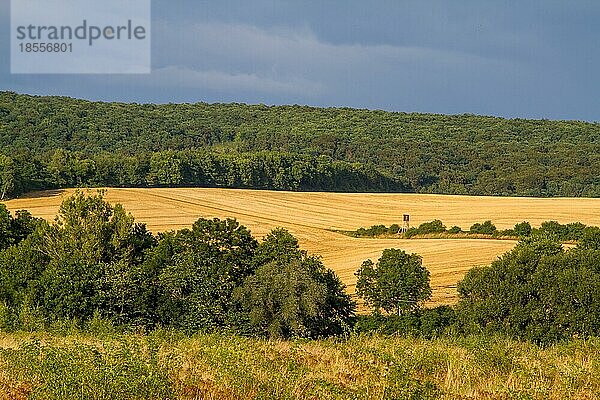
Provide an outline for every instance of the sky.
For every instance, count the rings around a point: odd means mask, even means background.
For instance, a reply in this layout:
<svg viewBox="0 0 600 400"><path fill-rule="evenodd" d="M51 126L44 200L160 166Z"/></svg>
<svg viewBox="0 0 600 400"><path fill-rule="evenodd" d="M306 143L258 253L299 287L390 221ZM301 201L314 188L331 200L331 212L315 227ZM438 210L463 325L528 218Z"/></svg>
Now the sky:
<svg viewBox="0 0 600 400"><path fill-rule="evenodd" d="M10 0L0 0L0 89L39 95L59 95L93 100L150 103L232 102L274 104L298 104L329 107L349 107L411 112L491 115L511 118L560 119L600 121L600 2L596 0L498 0L490 1L474 0L288 1L248 0L242 1L152 0L151 74L23 75L10 73Z"/></svg>

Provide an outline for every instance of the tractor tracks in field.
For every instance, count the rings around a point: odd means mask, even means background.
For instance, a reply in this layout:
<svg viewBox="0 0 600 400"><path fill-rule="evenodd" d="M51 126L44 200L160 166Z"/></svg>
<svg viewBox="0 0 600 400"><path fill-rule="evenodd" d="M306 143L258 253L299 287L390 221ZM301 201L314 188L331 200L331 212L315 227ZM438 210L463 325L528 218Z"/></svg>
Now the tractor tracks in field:
<svg viewBox="0 0 600 400"><path fill-rule="evenodd" d="M269 217L259 213L251 213L237 209L229 208L221 206L210 205L200 199L190 198L185 199L186 196L180 196L176 197L155 193L151 193L147 196L162 199L168 202L175 203L185 204L193 207L195 209L189 211L190 214L198 214L197 208L200 207L217 211L221 213L232 214L237 220L237 216L242 216L258 220L267 221L273 223L277 226L292 226L314 230L318 230L322 233L332 233L325 229L315 225L305 224ZM135 194L139 195L139 191L135 190ZM128 189L124 189L121 191L129 191ZM185 197L183 199L177 197Z"/></svg>

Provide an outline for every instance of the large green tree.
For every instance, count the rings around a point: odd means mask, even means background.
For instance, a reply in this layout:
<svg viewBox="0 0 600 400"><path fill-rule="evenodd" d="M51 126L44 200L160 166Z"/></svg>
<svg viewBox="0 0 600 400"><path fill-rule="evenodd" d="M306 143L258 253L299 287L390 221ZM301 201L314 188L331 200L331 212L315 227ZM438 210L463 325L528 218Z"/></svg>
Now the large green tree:
<svg viewBox="0 0 600 400"><path fill-rule="evenodd" d="M458 306L458 314L467 330L501 333L545 343L567 338L592 336L600 333L600 251L585 245L565 251L554 238L541 236L523 240L512 250L493 262L490 266L471 270L459 284L458 288L460 299Z"/></svg>
<svg viewBox="0 0 600 400"><path fill-rule="evenodd" d="M298 260L288 262L280 262L274 261L260 266L253 275L247 278L243 286L237 291L236 296L243 309L247 311L250 325L254 331L270 337L281 338L311 336L309 320L318 316L320 309L325 307L326 297L326 287L313 277L309 268L302 262Z"/></svg>
<svg viewBox="0 0 600 400"><path fill-rule="evenodd" d="M209 330L232 327L235 323L235 312L232 305L233 290L242 284L243 280L254 272L253 257L258 244L247 229L233 219L220 220L215 218L211 220L201 218L195 222L191 229L184 229L176 233L164 235L153 255L151 262L158 273L159 297L158 314L162 324L178 327L188 331Z"/></svg>
<svg viewBox="0 0 600 400"><path fill-rule="evenodd" d="M418 308L421 302L428 299L431 295L431 289L429 283L429 272L422 264L422 258L416 254L409 254L401 250L386 248L376 264L369 260L364 261L360 269L356 272L357 280L356 290L358 295L363 298L366 304L376 310L382 309L389 313L393 312L398 314Z"/></svg>
<svg viewBox="0 0 600 400"><path fill-rule="evenodd" d="M236 299L247 315L251 330L265 336L276 337L322 337L341 334L349 331L356 306L345 291L345 287L333 271L325 268L319 258L309 255L299 248L297 239L285 229L277 228L267 235L256 251L254 261L257 266L256 272L245 280L244 284L236 292Z"/></svg>
<svg viewBox="0 0 600 400"><path fill-rule="evenodd" d="M142 284L137 267L142 261L144 252L154 245L154 238L143 225L135 224L132 216L126 213L121 205L112 206L103 199L102 194L90 195L80 191L64 200L60 207L55 223L45 229L40 245L35 249L44 255L47 262L41 271L37 287L38 295L36 306L50 320L73 318L83 320L91 317L96 311L100 311L103 316L114 319L117 323L132 322L136 315L134 304L138 291Z"/></svg>

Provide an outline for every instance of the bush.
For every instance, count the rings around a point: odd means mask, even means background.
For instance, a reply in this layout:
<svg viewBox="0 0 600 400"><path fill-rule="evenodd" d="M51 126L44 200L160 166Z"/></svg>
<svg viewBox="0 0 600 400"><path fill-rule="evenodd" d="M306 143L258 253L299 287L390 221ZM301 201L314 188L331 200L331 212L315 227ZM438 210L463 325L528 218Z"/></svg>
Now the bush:
<svg viewBox="0 0 600 400"><path fill-rule="evenodd" d="M384 225L374 225L369 229L370 235L374 236L378 236L387 234L388 232L388 228Z"/></svg>
<svg viewBox="0 0 600 400"><path fill-rule="evenodd" d="M479 234L492 235L496 232L496 228L494 224L492 224L490 220L486 221L482 224L477 223L471 226L470 231L472 233Z"/></svg>
<svg viewBox="0 0 600 400"><path fill-rule="evenodd" d="M583 230L582 236L577 246L584 249L593 250L600 250L600 228L596 227L589 227Z"/></svg>
<svg viewBox="0 0 600 400"><path fill-rule="evenodd" d="M467 330L473 329L506 334L543 343L575 337L587 337L600 334L600 251L579 248L565 251L558 242L542 237L521 241L514 249L495 261L490 266L471 270L458 285L460 300L457 306L458 314Z"/></svg>
<svg viewBox="0 0 600 400"><path fill-rule="evenodd" d="M404 235L405 238L410 238L419 235L431 234L438 233L442 233L446 232L446 228L443 224L441 220L435 220L423 223L417 227L412 227L407 230Z"/></svg>
<svg viewBox="0 0 600 400"><path fill-rule="evenodd" d="M555 237L558 240L564 240L567 236L568 229L566 226L559 223L555 221L546 221L542 223L538 233L542 235L551 236Z"/></svg>
<svg viewBox="0 0 600 400"><path fill-rule="evenodd" d="M457 234L462 232L462 229L458 226L454 226L448 230L448 233L453 234Z"/></svg>
<svg viewBox="0 0 600 400"><path fill-rule="evenodd" d="M411 227L404 233L404 237L406 238L410 238L415 236L419 234L419 230L417 228L413 227Z"/></svg>
<svg viewBox="0 0 600 400"><path fill-rule="evenodd" d="M399 224L393 224L388 228L388 232L391 234L398 234L396 233L400 232L401 228Z"/></svg>
<svg viewBox="0 0 600 400"><path fill-rule="evenodd" d="M427 339L438 337L445 333L456 321L455 311L450 306L439 306L431 309L427 308L417 310L414 312L401 315L383 315L379 313L358 316L355 327L355 332L360 333L378 333L388 335L406 335L422 337Z"/></svg>
<svg viewBox="0 0 600 400"><path fill-rule="evenodd" d="M529 222L523 221L525 222L517 223L514 227L514 231L517 236L522 237L527 237L531 235L532 233L532 228Z"/></svg>
<svg viewBox="0 0 600 400"><path fill-rule="evenodd" d="M419 234L442 233L446 231L446 227L443 224L441 220L436 219L430 222L426 222L419 225L418 229L418 234Z"/></svg>
<svg viewBox="0 0 600 400"><path fill-rule="evenodd" d="M522 238L518 236L514 230L515 229L507 229L505 230L498 230L492 235L495 237L517 237Z"/></svg>

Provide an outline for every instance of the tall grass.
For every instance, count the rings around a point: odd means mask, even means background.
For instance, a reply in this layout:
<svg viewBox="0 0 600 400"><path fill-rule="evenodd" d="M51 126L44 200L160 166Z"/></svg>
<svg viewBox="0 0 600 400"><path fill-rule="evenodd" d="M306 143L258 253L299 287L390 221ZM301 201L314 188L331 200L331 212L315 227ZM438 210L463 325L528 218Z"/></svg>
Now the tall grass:
<svg viewBox="0 0 600 400"><path fill-rule="evenodd" d="M80 334L63 336L47 334L0 334L0 399L244 399L480 399L592 399L600 397L600 340L580 340L545 348L527 343L499 338L474 337L461 339L443 338L432 340L393 337L357 336L344 340L304 341L267 341L224 335L201 335L189 337L173 332L159 331L149 335L117 334L102 338Z"/></svg>

